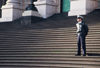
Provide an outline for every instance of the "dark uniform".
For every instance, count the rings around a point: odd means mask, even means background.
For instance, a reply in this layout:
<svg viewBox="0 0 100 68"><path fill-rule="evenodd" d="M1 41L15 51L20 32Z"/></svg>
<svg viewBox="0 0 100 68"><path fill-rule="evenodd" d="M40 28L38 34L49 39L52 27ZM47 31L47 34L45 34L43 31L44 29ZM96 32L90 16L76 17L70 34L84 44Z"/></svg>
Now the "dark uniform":
<svg viewBox="0 0 100 68"><path fill-rule="evenodd" d="M85 38L88 33L88 27L85 22L81 21L82 22L78 22L76 25L77 29L77 36L78 48L77 55L81 55L81 47L82 45L83 55L84 56L86 56L86 49Z"/></svg>

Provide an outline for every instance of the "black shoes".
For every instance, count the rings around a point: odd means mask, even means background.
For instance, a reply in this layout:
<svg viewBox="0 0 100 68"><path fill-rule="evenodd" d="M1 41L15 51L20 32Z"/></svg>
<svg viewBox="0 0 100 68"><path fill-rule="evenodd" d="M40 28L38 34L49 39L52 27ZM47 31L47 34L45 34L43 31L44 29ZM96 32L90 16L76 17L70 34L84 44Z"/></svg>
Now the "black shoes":
<svg viewBox="0 0 100 68"><path fill-rule="evenodd" d="M87 54L83 55L83 56L87 56L85 55Z"/></svg>
<svg viewBox="0 0 100 68"><path fill-rule="evenodd" d="M77 54L74 56L81 56L81 54ZM87 56L85 55L87 54L83 55L83 56Z"/></svg>
<svg viewBox="0 0 100 68"><path fill-rule="evenodd" d="M74 56L81 56L81 54L77 54Z"/></svg>

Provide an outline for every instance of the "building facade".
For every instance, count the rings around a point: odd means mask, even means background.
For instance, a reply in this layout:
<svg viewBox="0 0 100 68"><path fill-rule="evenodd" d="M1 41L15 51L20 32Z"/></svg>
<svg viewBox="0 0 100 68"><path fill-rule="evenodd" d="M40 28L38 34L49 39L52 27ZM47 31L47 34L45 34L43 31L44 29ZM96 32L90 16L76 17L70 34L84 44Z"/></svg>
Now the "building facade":
<svg viewBox="0 0 100 68"><path fill-rule="evenodd" d="M38 10L38 12L40 15L40 17L45 18L47 18L57 13L68 12L68 16L82 15L86 15L86 14L91 12L96 9L100 9L100 0L36 0L38 1L34 2L35 5ZM1 11L0 9L0 13L1 19L0 17L0 22L4 22L13 21L17 19L23 17L26 12L25 8L30 4L30 0L1 0L0 3ZM30 14L31 17L31 13L32 13L33 17L35 14L36 13L29 12L28 11L26 15Z"/></svg>

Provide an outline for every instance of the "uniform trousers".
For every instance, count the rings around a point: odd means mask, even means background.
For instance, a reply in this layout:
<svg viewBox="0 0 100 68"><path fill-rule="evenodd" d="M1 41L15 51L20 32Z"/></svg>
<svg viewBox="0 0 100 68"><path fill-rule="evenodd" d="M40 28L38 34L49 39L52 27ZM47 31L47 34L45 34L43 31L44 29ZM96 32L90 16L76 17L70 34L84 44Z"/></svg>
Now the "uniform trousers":
<svg viewBox="0 0 100 68"><path fill-rule="evenodd" d="M78 44L77 42L78 46L78 51L77 52L80 56L81 54L81 45L82 47L83 55L86 55L86 46L85 39L85 35L81 35L83 36L79 35L77 36L77 40Z"/></svg>

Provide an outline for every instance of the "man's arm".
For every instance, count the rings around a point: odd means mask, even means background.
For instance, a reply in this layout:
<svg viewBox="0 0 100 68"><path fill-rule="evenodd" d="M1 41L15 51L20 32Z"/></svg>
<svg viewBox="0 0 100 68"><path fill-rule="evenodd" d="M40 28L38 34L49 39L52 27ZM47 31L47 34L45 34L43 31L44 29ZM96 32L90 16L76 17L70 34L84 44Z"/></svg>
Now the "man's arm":
<svg viewBox="0 0 100 68"><path fill-rule="evenodd" d="M88 35L89 29L86 23L84 25L84 30L85 28L86 35Z"/></svg>

